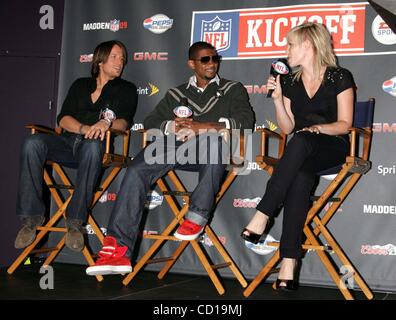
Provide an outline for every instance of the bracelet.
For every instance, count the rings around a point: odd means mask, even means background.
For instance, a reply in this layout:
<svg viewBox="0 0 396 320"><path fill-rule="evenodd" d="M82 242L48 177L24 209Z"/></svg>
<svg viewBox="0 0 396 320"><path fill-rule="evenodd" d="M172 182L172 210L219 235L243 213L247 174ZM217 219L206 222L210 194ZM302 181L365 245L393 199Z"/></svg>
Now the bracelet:
<svg viewBox="0 0 396 320"><path fill-rule="evenodd" d="M111 120L107 118L102 118L104 119L100 119L100 121L107 121L105 122L109 125L109 129L111 127L112 123L112 121Z"/></svg>
<svg viewBox="0 0 396 320"><path fill-rule="evenodd" d="M82 131L84 124L81 124L79 128L79 134L83 134Z"/></svg>

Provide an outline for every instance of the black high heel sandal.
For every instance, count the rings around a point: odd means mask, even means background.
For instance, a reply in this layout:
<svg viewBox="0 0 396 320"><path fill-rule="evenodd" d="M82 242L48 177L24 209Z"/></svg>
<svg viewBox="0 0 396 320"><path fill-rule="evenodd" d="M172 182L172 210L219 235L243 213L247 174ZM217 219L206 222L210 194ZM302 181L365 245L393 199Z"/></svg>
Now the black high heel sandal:
<svg viewBox="0 0 396 320"><path fill-rule="evenodd" d="M301 266L300 262L302 261L297 260L294 267L293 272L293 279L280 279L278 278L273 284L273 289L275 290L294 291L298 289L298 282L297 280L299 272Z"/></svg>
<svg viewBox="0 0 396 320"><path fill-rule="evenodd" d="M277 279L276 282L274 282L273 288L276 290L281 289L279 290L290 291L294 291L298 289L298 283L293 279L287 280L281 279ZM286 285L281 285L281 284L285 284Z"/></svg>
<svg viewBox="0 0 396 320"><path fill-rule="evenodd" d="M245 240L254 244L257 244L260 240L263 234L257 234L253 232L246 228L244 228L241 234L241 237ZM248 235L243 232L247 231L249 233Z"/></svg>

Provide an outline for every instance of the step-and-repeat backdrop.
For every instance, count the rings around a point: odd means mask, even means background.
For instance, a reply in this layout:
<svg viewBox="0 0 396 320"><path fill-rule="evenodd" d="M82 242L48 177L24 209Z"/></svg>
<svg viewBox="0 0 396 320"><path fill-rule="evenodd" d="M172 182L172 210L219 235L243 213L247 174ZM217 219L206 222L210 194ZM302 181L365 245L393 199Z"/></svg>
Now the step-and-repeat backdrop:
<svg viewBox="0 0 396 320"><path fill-rule="evenodd" d="M219 74L224 78L241 81L246 88L256 115L256 128L267 127L278 132L272 100L267 98L265 85L273 59L285 56L285 35L290 28L307 20L323 22L332 34L339 63L353 72L357 88L358 100L376 99L373 143L371 153L372 169L362 178L329 224L330 229L353 263L373 289L396 290L396 208L395 204L396 184L396 164L395 160L396 138L396 36L367 2L320 0L243 1L239 0L183 1L86 0L82 1L66 1L63 31L59 101L63 101L70 85L76 78L89 75L93 50L99 42L115 39L124 42L128 49L128 63L123 74L124 78L136 84L139 96L138 108L132 130L131 157L140 150L140 137L136 130L143 128L143 120L170 88L186 82L191 73L186 64L188 49L192 42L202 40L212 43L223 57ZM269 177L252 160L249 164L250 173L238 177L216 209L211 225L245 276L250 279L254 277L271 255L272 249L263 243L253 246L246 245L239 235L254 213ZM173 216L161 193L156 189L148 196L145 219L142 224L142 232L160 233ZM300 278L301 284L334 285L315 252L308 251L304 258ZM123 171L93 210L94 215L105 232L123 174ZM188 247L171 271L182 273L205 274L204 270L193 250ZM85 263L80 255L64 249L58 257L59 262ZM270 230L269 239L279 241L283 217L280 213ZM221 262L210 240L204 235L201 241L214 263ZM191 191L197 182L197 175L183 171L180 176ZM141 240L136 247L136 257L142 256L153 240ZM249 153L254 160L259 146L258 135L254 133ZM101 247L88 224L87 229L91 246L95 252ZM162 256L171 253L177 244L171 242L162 249ZM227 268L219 272L226 277L233 275ZM160 265L150 265L148 269L157 270ZM348 270L341 266L340 275ZM324 183L320 182L318 188L322 189Z"/></svg>

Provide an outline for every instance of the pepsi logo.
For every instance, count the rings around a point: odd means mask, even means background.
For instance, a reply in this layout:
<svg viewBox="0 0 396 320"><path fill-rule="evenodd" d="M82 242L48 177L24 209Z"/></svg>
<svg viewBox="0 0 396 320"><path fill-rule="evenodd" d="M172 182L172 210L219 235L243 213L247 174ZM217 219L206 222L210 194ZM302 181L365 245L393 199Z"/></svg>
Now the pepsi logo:
<svg viewBox="0 0 396 320"><path fill-rule="evenodd" d="M383 82L382 87L383 91L384 91L396 97L396 77L394 77L390 79Z"/></svg>
<svg viewBox="0 0 396 320"><path fill-rule="evenodd" d="M163 201L164 197L157 192L157 191L154 190L147 194L147 195L145 203L145 207L149 209L150 210L152 210L157 207L161 205Z"/></svg>
<svg viewBox="0 0 396 320"><path fill-rule="evenodd" d="M173 23L173 19L171 19L167 16L163 14L157 14L149 18L146 18L143 22L143 27L156 34L160 34L165 32L169 29L172 28Z"/></svg>

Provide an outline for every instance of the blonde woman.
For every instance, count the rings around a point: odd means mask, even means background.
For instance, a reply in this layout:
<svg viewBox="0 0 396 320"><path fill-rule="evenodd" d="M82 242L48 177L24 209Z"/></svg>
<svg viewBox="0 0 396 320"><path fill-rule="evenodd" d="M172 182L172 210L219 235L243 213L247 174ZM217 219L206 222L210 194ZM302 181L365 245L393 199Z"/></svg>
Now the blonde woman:
<svg viewBox="0 0 396 320"><path fill-rule="evenodd" d="M284 209L283 228L280 243L281 266L276 285L276 289L294 290L298 287L295 277L297 263L301 257L302 232L307 213L310 206L310 194L315 182L316 173L343 163L349 149L348 129L352 126L354 98L354 83L351 73L347 70L337 66L331 43L331 37L324 25L317 23L305 23L290 30L287 36L287 54L288 64L294 71L282 78L270 76L267 83L267 90L274 89L272 96L275 107L277 121L281 130L287 134L294 134L288 143L284 153L267 185L265 192L254 216L241 234L242 238L253 243L258 242L266 227L268 219L273 217L282 205Z"/></svg>

